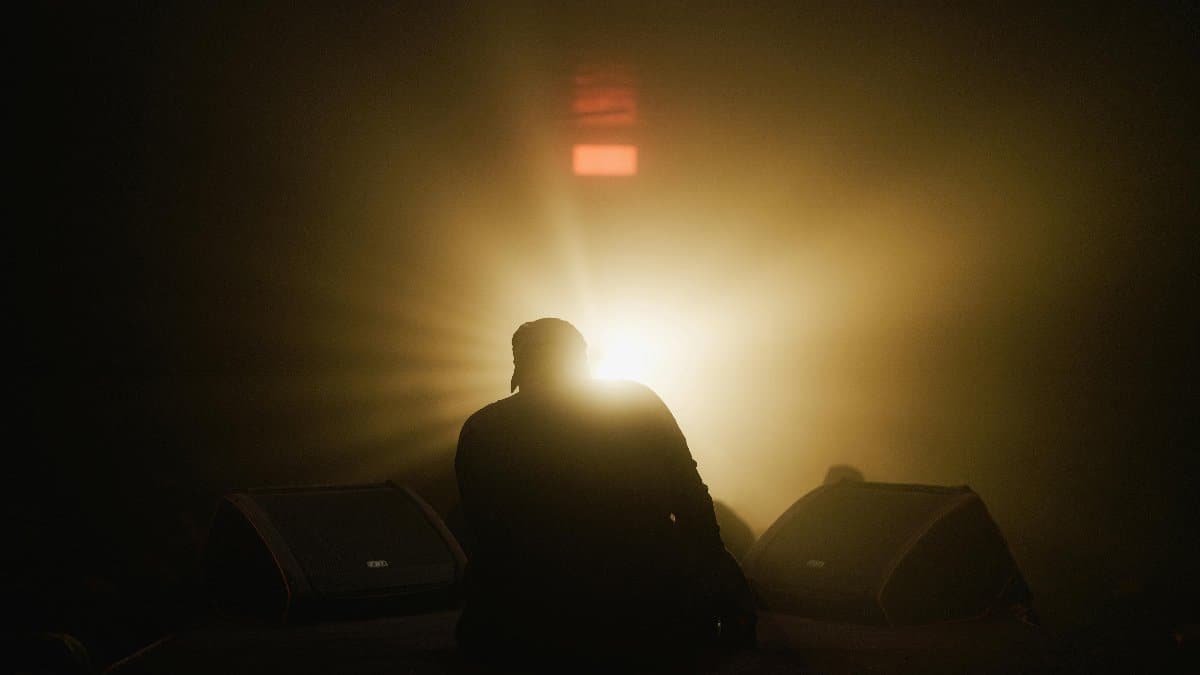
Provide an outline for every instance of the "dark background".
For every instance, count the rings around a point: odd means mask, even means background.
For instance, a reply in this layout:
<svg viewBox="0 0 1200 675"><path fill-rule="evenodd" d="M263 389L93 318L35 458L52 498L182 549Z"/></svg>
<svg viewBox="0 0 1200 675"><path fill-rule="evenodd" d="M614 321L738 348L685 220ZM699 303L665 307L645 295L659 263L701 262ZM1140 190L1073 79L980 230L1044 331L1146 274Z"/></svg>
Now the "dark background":
<svg viewBox="0 0 1200 675"><path fill-rule="evenodd" d="M206 5L89 9L51 5L22 37L12 142L30 155L17 172L9 268L14 360L5 580L17 626L78 632L110 659L203 614L195 556L214 497L232 486L396 479L416 485L443 512L455 503L450 468L454 435L467 413L507 393L507 339L518 323L565 306L513 303L509 297L563 283L549 194L567 197L597 284L615 287L622 270L652 268L665 287L700 278L748 293L759 313L707 321L727 338L704 357L708 384L675 407L712 490L758 532L837 461L855 463L873 480L971 484L981 493L1009 538L1048 624L1067 628L1092 622L1116 599L1133 596L1166 613L1196 594L1195 344L1197 8L1184 2L1121 9L913 6L882 10L842 3L757 10L653 3L565 11L553 3L483 9L438 2L419 7L216 9ZM571 72L587 61L631 63L639 74L641 176L615 187L571 179L566 162ZM797 308L798 270L829 269L827 314ZM745 281L760 263L780 272ZM824 330L799 330L808 315Z"/></svg>

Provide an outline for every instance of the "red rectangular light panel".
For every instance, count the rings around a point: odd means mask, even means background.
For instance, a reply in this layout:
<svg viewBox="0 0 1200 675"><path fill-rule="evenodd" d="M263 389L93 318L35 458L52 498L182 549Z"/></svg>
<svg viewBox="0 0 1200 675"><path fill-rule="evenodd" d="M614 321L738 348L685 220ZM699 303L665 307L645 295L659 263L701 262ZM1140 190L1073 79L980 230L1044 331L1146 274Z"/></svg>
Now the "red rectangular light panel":
<svg viewBox="0 0 1200 675"><path fill-rule="evenodd" d="M575 175L586 176L631 176L637 174L637 146L631 145L574 145L573 150L573 169Z"/></svg>

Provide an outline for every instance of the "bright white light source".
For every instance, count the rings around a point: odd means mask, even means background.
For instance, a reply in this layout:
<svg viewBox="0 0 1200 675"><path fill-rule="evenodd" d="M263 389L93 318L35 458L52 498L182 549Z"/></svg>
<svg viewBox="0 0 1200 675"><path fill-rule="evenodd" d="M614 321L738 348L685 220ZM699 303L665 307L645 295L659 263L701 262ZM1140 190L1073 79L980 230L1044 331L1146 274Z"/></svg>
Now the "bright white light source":
<svg viewBox="0 0 1200 675"><path fill-rule="evenodd" d="M625 379L648 383L652 378L656 363L654 341L650 335L639 335L632 331L610 331L592 348L594 353L593 376L603 379Z"/></svg>

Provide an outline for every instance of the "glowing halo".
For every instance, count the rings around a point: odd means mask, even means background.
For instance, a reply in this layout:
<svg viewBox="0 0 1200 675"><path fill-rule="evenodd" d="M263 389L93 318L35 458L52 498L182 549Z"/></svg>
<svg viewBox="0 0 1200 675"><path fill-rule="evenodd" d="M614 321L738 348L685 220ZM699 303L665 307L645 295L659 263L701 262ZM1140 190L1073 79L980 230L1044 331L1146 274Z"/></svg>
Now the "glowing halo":
<svg viewBox="0 0 1200 675"><path fill-rule="evenodd" d="M620 326L616 326L605 331L596 339L591 347L593 376L599 379L627 379L644 383L653 378L655 365L657 361L657 346L653 335L640 334L636 331Z"/></svg>

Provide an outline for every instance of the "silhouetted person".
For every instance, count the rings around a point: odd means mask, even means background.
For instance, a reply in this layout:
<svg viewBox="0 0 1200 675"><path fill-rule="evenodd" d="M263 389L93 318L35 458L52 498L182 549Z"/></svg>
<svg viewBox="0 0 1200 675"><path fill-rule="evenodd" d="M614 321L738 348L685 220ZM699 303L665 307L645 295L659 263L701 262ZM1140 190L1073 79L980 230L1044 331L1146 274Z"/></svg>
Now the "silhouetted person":
<svg viewBox="0 0 1200 675"><path fill-rule="evenodd" d="M851 465L839 464L829 466L823 484L829 485L843 481L858 482L865 482L864 474L858 469Z"/></svg>
<svg viewBox="0 0 1200 675"><path fill-rule="evenodd" d="M722 544L711 500L682 434L669 410L649 388L630 382L594 382L587 375L586 342L570 323L556 319L542 319L522 325L513 336L514 372L510 388L518 393L481 409L467 420L460 435L456 463L463 508L474 542L468 570L466 604L459 625L459 641L468 651L490 658L539 658L574 655L584 664L638 655L661 659L718 643L753 644L754 616L750 592L739 567Z"/></svg>

